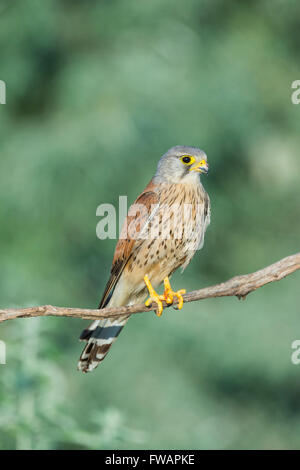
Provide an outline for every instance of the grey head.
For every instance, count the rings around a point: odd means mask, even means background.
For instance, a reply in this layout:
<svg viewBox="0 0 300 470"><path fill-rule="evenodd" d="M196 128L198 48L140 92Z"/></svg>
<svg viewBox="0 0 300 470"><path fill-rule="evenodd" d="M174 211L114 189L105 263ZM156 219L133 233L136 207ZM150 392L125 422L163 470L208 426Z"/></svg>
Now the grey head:
<svg viewBox="0 0 300 470"><path fill-rule="evenodd" d="M174 146L167 151L160 159L154 179L155 184L164 182L169 183L191 183L199 181L199 175L202 173L207 173L209 168L207 162L207 157L204 151L196 147L184 146Z"/></svg>

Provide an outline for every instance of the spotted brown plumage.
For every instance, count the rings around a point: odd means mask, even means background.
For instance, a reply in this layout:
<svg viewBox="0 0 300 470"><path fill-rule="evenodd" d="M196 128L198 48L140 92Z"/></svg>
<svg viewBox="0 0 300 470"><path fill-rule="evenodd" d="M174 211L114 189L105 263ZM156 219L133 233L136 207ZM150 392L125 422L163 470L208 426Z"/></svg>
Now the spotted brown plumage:
<svg viewBox="0 0 300 470"><path fill-rule="evenodd" d="M203 246L205 232L210 220L210 205L209 198L200 181L199 174L208 172L207 157L203 151L194 147L178 146L170 149L160 160L154 177L129 210L116 247L111 270L111 274L98 308L128 305L145 300L148 290L150 294L147 304L155 301L158 305L158 316L162 311L162 299L171 304L176 295L181 309L183 291L173 292L168 279L179 266L183 269L188 265L196 251ZM87 342L79 360L78 369L87 372L92 370L103 360L129 318L130 315L95 321L81 333L80 339ZM164 281L165 291L163 296L159 296L154 290Z"/></svg>

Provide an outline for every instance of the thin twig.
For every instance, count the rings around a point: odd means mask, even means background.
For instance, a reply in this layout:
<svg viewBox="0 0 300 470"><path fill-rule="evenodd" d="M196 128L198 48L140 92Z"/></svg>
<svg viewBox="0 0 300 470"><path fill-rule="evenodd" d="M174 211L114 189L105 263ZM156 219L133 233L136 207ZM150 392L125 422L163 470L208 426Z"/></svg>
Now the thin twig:
<svg viewBox="0 0 300 470"><path fill-rule="evenodd" d="M234 296L245 299L249 293L271 282L278 281L300 269L300 252L287 257L271 265L253 273L234 277L226 282L198 290L192 291L183 296L185 302L191 302L214 297ZM48 305L17 309L4 309L0 310L0 322L7 320L18 318L42 316L62 316L86 319L96 319L116 317L122 315L135 314L155 310L157 304L147 307L143 304L137 304L135 305L112 308L96 309L87 309L59 307ZM170 305L164 304L165 308ZM176 299L173 304L176 305Z"/></svg>

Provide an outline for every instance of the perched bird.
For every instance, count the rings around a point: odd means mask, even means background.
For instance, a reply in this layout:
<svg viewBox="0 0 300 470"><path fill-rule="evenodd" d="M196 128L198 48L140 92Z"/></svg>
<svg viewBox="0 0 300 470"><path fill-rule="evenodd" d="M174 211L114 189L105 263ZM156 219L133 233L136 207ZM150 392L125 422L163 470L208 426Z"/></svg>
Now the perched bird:
<svg viewBox="0 0 300 470"><path fill-rule="evenodd" d="M210 200L200 181L200 174L208 172L207 155L196 147L176 146L168 150L160 159L155 175L145 189L130 208L115 250L110 277L99 305L99 309L106 307L115 307L137 303L145 299L148 291L150 296L146 303L147 307L155 301L157 308L156 312L159 317L163 310L162 299L172 305L175 296L178 300L177 308L182 308L185 290L173 291L170 284L169 278L178 267L184 268L188 265L196 251L203 246L205 232L210 221ZM94 321L80 336L80 340L87 342L79 360L78 369L84 372L92 371L104 359L112 345L128 320L130 315ZM164 281L164 294L159 296L155 290Z"/></svg>

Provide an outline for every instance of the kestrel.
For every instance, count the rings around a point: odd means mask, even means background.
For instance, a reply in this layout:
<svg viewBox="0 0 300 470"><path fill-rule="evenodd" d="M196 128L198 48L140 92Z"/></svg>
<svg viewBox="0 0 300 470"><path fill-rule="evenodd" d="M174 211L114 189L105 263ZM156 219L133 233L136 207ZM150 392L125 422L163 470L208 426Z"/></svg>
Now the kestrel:
<svg viewBox="0 0 300 470"><path fill-rule="evenodd" d="M191 260L197 250L203 247L205 232L210 222L210 200L200 181L200 174L208 172L207 155L196 147L176 146L168 150L160 159L155 175L145 189L130 208L115 250L110 277L99 305L99 309L106 307L115 307L134 304L146 299L147 291L151 297L144 303L148 306L155 302L157 306L156 312L159 317L163 310L162 299L172 305L175 296L178 300L177 308L182 309L184 289L174 292L171 287L169 277L181 266L183 271ZM106 356L106 355L131 315L123 316L94 321L80 336L80 340L87 342L79 360L78 369L84 372L92 371ZM155 290L164 281L164 294L159 296Z"/></svg>

